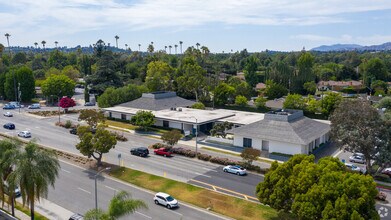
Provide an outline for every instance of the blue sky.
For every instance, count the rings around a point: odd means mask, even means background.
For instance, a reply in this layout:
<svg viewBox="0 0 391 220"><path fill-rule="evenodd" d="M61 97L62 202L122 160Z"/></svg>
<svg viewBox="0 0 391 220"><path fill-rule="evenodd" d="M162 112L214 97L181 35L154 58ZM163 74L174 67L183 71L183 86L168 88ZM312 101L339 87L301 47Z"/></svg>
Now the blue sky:
<svg viewBox="0 0 391 220"><path fill-rule="evenodd" d="M54 47L54 41L58 41L60 46L72 47L78 45L87 46L101 39L108 43L115 44L114 36L119 35L119 47L125 48L126 43L133 49L137 51L139 42L143 51L152 40L156 49L162 49L166 46L178 44L182 40L184 48L195 45L197 42L208 47L213 52L225 52L241 50L246 48L250 51L277 50L287 51L309 49L323 44L350 43L365 45L379 44L391 41L391 0L385 0L48 0L13 0L0 2L0 30L4 32L0 38L0 43L6 45L5 33L11 34L10 45L33 46L35 41L39 43L44 39L47 43L47 47Z"/></svg>

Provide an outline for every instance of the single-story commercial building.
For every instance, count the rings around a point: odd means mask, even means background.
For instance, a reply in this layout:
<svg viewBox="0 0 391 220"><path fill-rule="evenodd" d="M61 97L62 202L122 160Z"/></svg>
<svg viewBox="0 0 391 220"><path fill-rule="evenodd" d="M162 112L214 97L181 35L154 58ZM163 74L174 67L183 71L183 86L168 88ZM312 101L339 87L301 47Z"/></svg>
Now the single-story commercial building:
<svg viewBox="0 0 391 220"><path fill-rule="evenodd" d="M314 148L329 140L330 124L307 118L303 115L303 111L299 110L277 110L265 114L264 119L247 125L231 129L229 132L234 135L234 146L249 147L272 153L275 152L292 155L297 154L308 154L312 152Z"/></svg>

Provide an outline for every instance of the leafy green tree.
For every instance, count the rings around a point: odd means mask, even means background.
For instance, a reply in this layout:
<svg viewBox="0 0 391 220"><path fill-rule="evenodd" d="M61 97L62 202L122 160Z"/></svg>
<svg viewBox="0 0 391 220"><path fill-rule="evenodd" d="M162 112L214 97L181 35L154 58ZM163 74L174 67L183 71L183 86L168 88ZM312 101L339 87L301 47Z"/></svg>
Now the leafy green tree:
<svg viewBox="0 0 391 220"><path fill-rule="evenodd" d="M58 69L54 67L51 67L50 69L45 72L45 77L48 78L53 75L60 75L61 73L62 72Z"/></svg>
<svg viewBox="0 0 391 220"><path fill-rule="evenodd" d="M363 153L366 160L366 165L368 173L372 171L372 165L370 161L376 159L375 155L382 149L387 147L388 142L389 138L385 125L376 109L371 106L368 102L356 99L358 100L344 100L340 103L331 116L331 138L338 146L351 152L358 152Z"/></svg>
<svg viewBox="0 0 391 220"><path fill-rule="evenodd" d="M338 93L333 92L329 92L323 95L325 96L320 100L321 104L322 111L327 115L330 115L342 100L342 96Z"/></svg>
<svg viewBox="0 0 391 220"><path fill-rule="evenodd" d="M247 82L253 89L258 82L259 82L257 73L259 62L258 58L255 56L250 56L247 60L244 69L246 82Z"/></svg>
<svg viewBox="0 0 391 220"><path fill-rule="evenodd" d="M100 124L98 123L104 123L106 118L105 117L102 111L100 111L93 109L84 109L80 111L80 113L78 119L82 121L86 121L86 122L90 127L95 128Z"/></svg>
<svg viewBox="0 0 391 220"><path fill-rule="evenodd" d="M179 141L182 136L181 132L178 130L170 130L172 131L165 132L161 137L162 141L172 147L173 146Z"/></svg>
<svg viewBox="0 0 391 220"><path fill-rule="evenodd" d="M111 107L115 105L134 100L141 97L142 93L147 91L147 89L143 86L138 86L133 84L129 84L129 85L122 87L116 89L111 87L107 88L103 94L98 97L98 106L102 108Z"/></svg>
<svg viewBox="0 0 391 220"><path fill-rule="evenodd" d="M93 157L97 162L97 166L100 166L101 164L102 157L104 153L108 153L110 150L114 148L117 143L116 137L110 131L106 130L101 126L97 126L96 130L94 135L91 131L93 129L89 126L79 126L77 130L77 134L80 140L80 142L76 145L76 149L80 150L80 153L89 158Z"/></svg>
<svg viewBox="0 0 391 220"><path fill-rule="evenodd" d="M384 108L391 109L391 97L385 97L381 99L378 103L378 107L380 108Z"/></svg>
<svg viewBox="0 0 391 220"><path fill-rule="evenodd" d="M166 91L171 90L172 87L171 82L173 70L167 63L160 61L153 61L148 64L147 69L147 73L145 82L146 86L149 90L150 91Z"/></svg>
<svg viewBox="0 0 391 220"><path fill-rule="evenodd" d="M43 82L41 87L42 91L42 92L45 96L50 97L52 96L57 98L60 97L67 96L72 97L74 93L75 86L75 82L68 77L64 75L52 75Z"/></svg>
<svg viewBox="0 0 391 220"><path fill-rule="evenodd" d="M313 72L314 61L315 57L308 52L305 52L300 55L297 65L298 69L297 75L293 78L292 87L293 92L298 93L303 93L303 87L304 83L310 81L314 81L315 77L314 70Z"/></svg>
<svg viewBox="0 0 391 220"><path fill-rule="evenodd" d="M269 171L265 176L264 181L258 184L256 191L260 202L269 205L273 208L290 212L299 219L330 219L334 218L347 219L359 216L365 219L379 219L375 207L375 197L377 193L376 184L371 176L364 176L347 170L345 166L338 158L326 157L320 159L317 164L313 155L309 156L305 155L295 155L286 162L281 165L274 161ZM358 214L353 214L355 210Z"/></svg>
<svg viewBox="0 0 391 220"><path fill-rule="evenodd" d="M65 66L68 65L67 58L64 53L58 50L53 50L49 55L48 63L50 67L53 67L57 69L61 69Z"/></svg>
<svg viewBox="0 0 391 220"><path fill-rule="evenodd" d="M245 148L241 153L240 157L241 156L245 165L250 166L251 166L253 161L258 159L257 158L261 155L261 151L257 149L251 148Z"/></svg>
<svg viewBox="0 0 391 220"><path fill-rule="evenodd" d="M227 121L226 121L222 123L215 123L213 127L210 132L212 136L215 136L225 138L227 135L226 131L230 129L232 129L233 125L234 124Z"/></svg>
<svg viewBox="0 0 391 220"><path fill-rule="evenodd" d="M384 63L384 61L379 58L376 57L371 59L366 62L363 62L360 66L363 73L363 76L364 82L366 86L371 86L372 81L379 80L386 81L388 77L388 74L387 69Z"/></svg>
<svg viewBox="0 0 391 220"><path fill-rule="evenodd" d="M311 97L312 98L307 98L307 104L306 111L313 113L321 113L322 111L321 105L321 101L316 100L315 98Z"/></svg>
<svg viewBox="0 0 391 220"><path fill-rule="evenodd" d="M86 103L89 102L90 102L90 96L88 87L85 87L84 92L84 99Z"/></svg>
<svg viewBox="0 0 391 220"><path fill-rule="evenodd" d="M40 149L37 144L33 142L29 142L25 147L18 159L16 168L8 177L9 181L15 183L15 185L19 185L22 196L23 205L24 204L28 203L30 210L30 215L32 220L35 218L34 207L35 209L35 201L41 198L47 198L49 187L50 186L54 187L54 184L59 172L60 166L57 156L53 151Z"/></svg>
<svg viewBox="0 0 391 220"><path fill-rule="evenodd" d="M76 82L80 75L80 74L79 70L74 67L70 65L66 66L65 66L61 72L61 74L68 76L68 77Z"/></svg>
<svg viewBox="0 0 391 220"><path fill-rule="evenodd" d="M127 192L125 191L121 191L115 195L110 201L107 213L100 209L96 210L96 209L89 210L84 216L84 220L114 220L122 218L125 216L135 212L139 209L142 208L146 209L148 208L145 202L141 200L136 200L131 198L131 195Z"/></svg>
<svg viewBox="0 0 391 220"><path fill-rule="evenodd" d="M25 66L22 66L16 70L12 70L6 74L5 84L4 86L6 98L10 99L10 100L15 98L15 94L14 85L16 86L16 89L20 88L21 95L21 101L26 102L31 101L31 99L35 97L35 82L33 73L31 69ZM14 71L15 73L12 72ZM14 79L15 76L15 81ZM19 86L20 83L20 87Z"/></svg>
<svg viewBox="0 0 391 220"><path fill-rule="evenodd" d="M178 87L178 91L182 93L186 96L190 95L191 93L196 98L196 102L198 102L200 94L205 90L206 85L206 81L205 76L206 72L202 67L197 64L186 64L182 69L184 73L176 79Z"/></svg>
<svg viewBox="0 0 391 220"><path fill-rule="evenodd" d="M314 95L316 91L317 87L316 83L312 81L310 82L305 82L303 86L303 87L306 91L309 95L310 94Z"/></svg>
<svg viewBox="0 0 391 220"><path fill-rule="evenodd" d="M25 53L23 52L20 52L16 53L13 57L11 62L13 62L11 63L15 65L20 64L25 64L27 62L27 58Z"/></svg>
<svg viewBox="0 0 391 220"><path fill-rule="evenodd" d="M296 94L289 94L285 99L284 103L283 104L283 108L288 109L296 109L303 110L306 108L306 104L305 100L302 95Z"/></svg>
<svg viewBox="0 0 391 220"><path fill-rule="evenodd" d="M137 113L133 116L131 118L131 123L138 126L143 130L147 130L148 127L152 126L155 122L155 118L154 114L150 111L146 111L140 110L141 111L137 111Z"/></svg>
<svg viewBox="0 0 391 220"><path fill-rule="evenodd" d="M254 102L255 105L257 109L262 109L266 108L266 105L267 99L262 96L260 96L256 98Z"/></svg>
<svg viewBox="0 0 391 220"><path fill-rule="evenodd" d="M198 102L194 103L191 107L191 108L198 109L205 109L205 105L204 104L200 102Z"/></svg>
<svg viewBox="0 0 391 220"><path fill-rule="evenodd" d="M269 100L279 98L283 96L288 94L288 91L283 85L272 82L274 81L268 80L266 83L266 89L265 94L268 98Z"/></svg>
<svg viewBox="0 0 391 220"><path fill-rule="evenodd" d="M215 88L214 93L214 98L217 105L224 105L228 103L232 103L233 98L235 91L234 87L227 85L229 84L223 83L221 83Z"/></svg>
<svg viewBox="0 0 391 220"><path fill-rule="evenodd" d="M237 97L236 95L235 101L235 105L237 105L243 107L244 107L248 105L247 103L248 101L246 97L239 95Z"/></svg>

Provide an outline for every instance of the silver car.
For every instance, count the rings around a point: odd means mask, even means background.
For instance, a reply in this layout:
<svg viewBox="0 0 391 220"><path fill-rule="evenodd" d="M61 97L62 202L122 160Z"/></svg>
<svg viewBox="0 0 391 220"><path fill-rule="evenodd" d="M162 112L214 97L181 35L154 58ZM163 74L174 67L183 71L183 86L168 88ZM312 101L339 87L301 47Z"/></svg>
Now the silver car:
<svg viewBox="0 0 391 220"><path fill-rule="evenodd" d="M349 169L353 171L355 171L363 173L363 170L362 172L361 168L349 163L345 163L345 166Z"/></svg>
<svg viewBox="0 0 391 220"><path fill-rule="evenodd" d="M229 166L225 166L223 169L224 172L232 173L238 175L246 175L247 173L246 169L243 168L243 167L236 165L227 165Z"/></svg>
<svg viewBox="0 0 391 220"><path fill-rule="evenodd" d="M19 138L20 137L29 138L31 137L31 133L28 131L22 131L18 133Z"/></svg>
<svg viewBox="0 0 391 220"><path fill-rule="evenodd" d="M350 162L365 164L366 161L365 161L364 157L356 155L357 156L350 156L349 159Z"/></svg>
<svg viewBox="0 0 391 220"><path fill-rule="evenodd" d="M8 117L13 117L13 114L10 112L6 112L2 114L5 116Z"/></svg>

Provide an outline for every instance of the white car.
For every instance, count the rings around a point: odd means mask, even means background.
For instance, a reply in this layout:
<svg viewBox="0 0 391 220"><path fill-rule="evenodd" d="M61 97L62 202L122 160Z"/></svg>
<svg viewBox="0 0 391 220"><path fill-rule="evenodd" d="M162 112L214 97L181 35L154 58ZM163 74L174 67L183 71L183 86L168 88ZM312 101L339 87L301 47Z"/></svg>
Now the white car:
<svg viewBox="0 0 391 220"><path fill-rule="evenodd" d="M358 156L353 156L355 155L351 156L350 155L349 160L350 162L359 163L365 164L366 161L365 161L364 157L360 156L356 155Z"/></svg>
<svg viewBox="0 0 391 220"><path fill-rule="evenodd" d="M8 117L13 117L13 114L10 112L6 112L2 114L5 116Z"/></svg>
<svg viewBox="0 0 391 220"><path fill-rule="evenodd" d="M155 194L154 199L154 203L158 205L162 205L167 207L169 209L176 207L180 206L179 205L178 201L168 194L160 192L159 192Z"/></svg>
<svg viewBox="0 0 391 220"><path fill-rule="evenodd" d="M349 163L345 163L345 166L349 169L353 170L354 171L362 172L361 168Z"/></svg>
<svg viewBox="0 0 391 220"><path fill-rule="evenodd" d="M243 167L236 165L227 165L229 166L225 166L223 169L224 172L232 173L238 175L246 175L247 173L246 169L243 168Z"/></svg>
<svg viewBox="0 0 391 220"><path fill-rule="evenodd" d="M19 138L20 137L29 138L31 137L31 133L28 131L22 131L18 133Z"/></svg>

